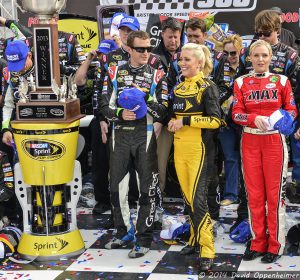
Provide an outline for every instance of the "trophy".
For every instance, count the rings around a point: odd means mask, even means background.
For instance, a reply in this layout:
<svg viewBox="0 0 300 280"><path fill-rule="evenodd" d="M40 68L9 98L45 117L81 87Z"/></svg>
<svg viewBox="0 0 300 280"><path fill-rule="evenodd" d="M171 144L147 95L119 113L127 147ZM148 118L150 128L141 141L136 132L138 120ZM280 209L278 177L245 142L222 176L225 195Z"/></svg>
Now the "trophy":
<svg viewBox="0 0 300 280"><path fill-rule="evenodd" d="M58 32L56 23L51 23L53 15L59 12L66 5L66 0L22 0L23 7L28 11L36 13L42 23L33 26L34 36L35 79L31 75L28 80L21 78L19 88L20 98L16 106L17 116L16 120L11 122L12 130L20 162L14 166L15 191L23 211L23 224L24 230L18 246L18 252L25 259L41 261L48 260L57 260L61 258L77 256L85 250L83 241L76 222L76 207L82 188L81 171L80 164L76 159L76 150L78 139L79 125L81 116L79 100L76 96L76 88L73 77L64 77L61 85L58 46Z"/></svg>
<svg viewBox="0 0 300 280"><path fill-rule="evenodd" d="M64 77L62 85L60 78L59 50L58 43L58 31L55 17L59 11L66 6L66 0L22 0L22 4L24 9L37 15L40 24L33 25L34 53L35 77L35 83L32 79L28 85L31 90L26 96L21 96L20 102L17 103L17 120L30 120L35 121L38 119L45 121L53 120L60 121L73 120L82 117L80 114L80 105L79 101L74 93L74 89L75 85L72 77L68 79ZM22 84L21 92L25 92L27 84Z"/></svg>

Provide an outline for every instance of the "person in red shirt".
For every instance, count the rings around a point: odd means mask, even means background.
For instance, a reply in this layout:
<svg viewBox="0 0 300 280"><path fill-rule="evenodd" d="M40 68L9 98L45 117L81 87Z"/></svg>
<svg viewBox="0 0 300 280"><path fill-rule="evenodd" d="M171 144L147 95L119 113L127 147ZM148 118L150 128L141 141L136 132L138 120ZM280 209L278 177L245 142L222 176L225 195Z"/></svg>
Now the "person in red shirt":
<svg viewBox="0 0 300 280"><path fill-rule="evenodd" d="M291 85L287 77L279 74L270 73L269 68L272 56L271 46L266 41L258 40L250 46L250 58L254 71L237 79L234 84L234 95L232 117L235 123L243 126L243 130L241 142L241 152L243 173L246 189L248 196L249 214L252 237L250 249L245 252L243 259L247 261L253 260L258 257L263 256L262 263L273 263L282 255L285 243L285 187L288 163L288 153L284 136L293 132L292 126L288 133L284 130L284 126L277 128L278 120L277 124L273 125L273 112L283 112L293 121L297 113Z"/></svg>

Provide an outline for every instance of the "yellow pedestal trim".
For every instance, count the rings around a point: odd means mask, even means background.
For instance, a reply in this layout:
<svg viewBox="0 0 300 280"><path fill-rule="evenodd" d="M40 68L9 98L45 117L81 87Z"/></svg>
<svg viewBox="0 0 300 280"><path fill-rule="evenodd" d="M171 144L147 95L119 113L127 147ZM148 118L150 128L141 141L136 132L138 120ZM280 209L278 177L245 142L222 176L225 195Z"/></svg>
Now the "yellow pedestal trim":
<svg viewBox="0 0 300 280"><path fill-rule="evenodd" d="M20 242L17 250L22 256L26 258L31 258L40 257L43 259L58 259L63 256L65 257L77 255L81 253L85 248L85 246L79 230L78 229L74 231L56 235L42 236L44 235L32 235L25 233L22 234Z"/></svg>

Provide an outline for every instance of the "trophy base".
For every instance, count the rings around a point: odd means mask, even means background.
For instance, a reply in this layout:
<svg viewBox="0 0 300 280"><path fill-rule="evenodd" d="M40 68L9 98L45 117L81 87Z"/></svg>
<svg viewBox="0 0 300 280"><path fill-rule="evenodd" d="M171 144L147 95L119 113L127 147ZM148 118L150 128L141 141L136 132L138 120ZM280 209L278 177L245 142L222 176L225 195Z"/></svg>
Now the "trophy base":
<svg viewBox="0 0 300 280"><path fill-rule="evenodd" d="M23 233L20 241L17 250L21 257L28 260L44 261L53 260L58 260L62 258L72 258L81 254L85 251L85 245L78 229L68 232L52 235L35 235L27 233Z"/></svg>
<svg viewBox="0 0 300 280"><path fill-rule="evenodd" d="M79 99L68 99L64 102L53 101L37 102L32 102L22 103L18 102L16 105L16 120L13 122L36 122L36 121L49 123L50 122L60 123L61 122L72 122L85 116L80 113L80 103Z"/></svg>

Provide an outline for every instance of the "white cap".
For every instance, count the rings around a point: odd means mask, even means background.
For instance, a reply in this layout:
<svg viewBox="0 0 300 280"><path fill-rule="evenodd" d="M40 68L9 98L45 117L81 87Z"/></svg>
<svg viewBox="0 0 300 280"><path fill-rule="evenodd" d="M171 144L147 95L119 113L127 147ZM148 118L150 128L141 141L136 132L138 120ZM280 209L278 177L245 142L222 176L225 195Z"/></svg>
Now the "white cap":
<svg viewBox="0 0 300 280"><path fill-rule="evenodd" d="M119 36L119 29L118 29L120 22L126 15L127 14L121 13L116 13L113 17L111 21L111 24L109 33L111 37L116 36L114 35Z"/></svg>
<svg viewBox="0 0 300 280"><path fill-rule="evenodd" d="M277 110L273 112L268 119L268 120L271 130L274 129L274 126L276 122L280 120L283 116L283 115L280 110Z"/></svg>

